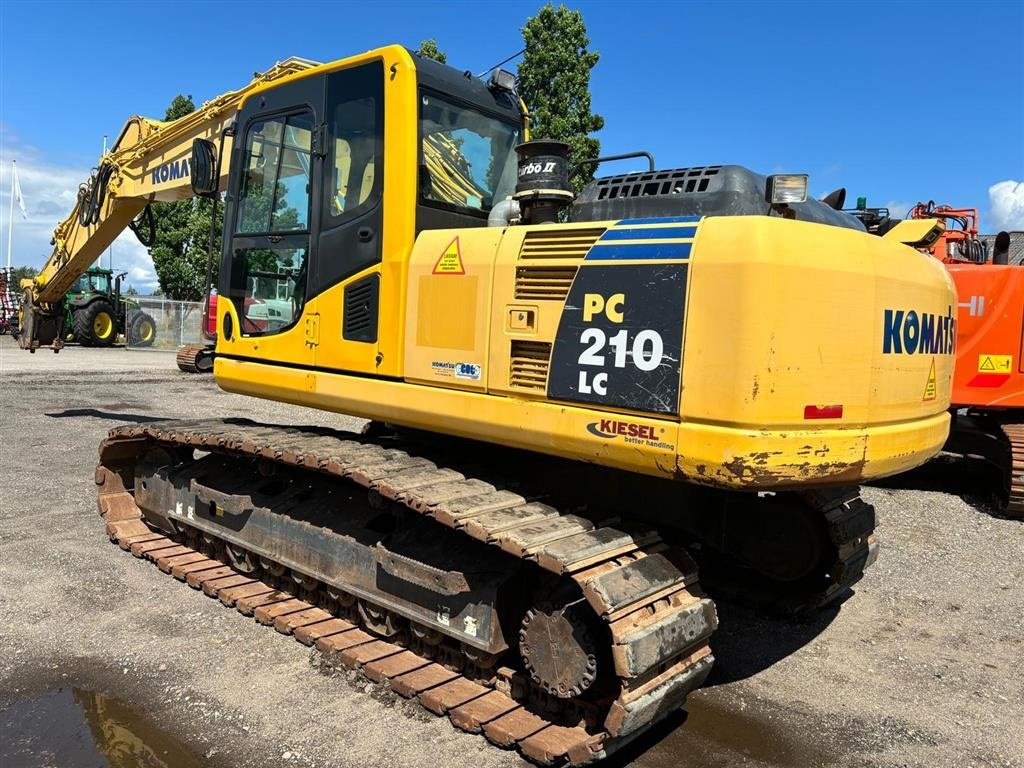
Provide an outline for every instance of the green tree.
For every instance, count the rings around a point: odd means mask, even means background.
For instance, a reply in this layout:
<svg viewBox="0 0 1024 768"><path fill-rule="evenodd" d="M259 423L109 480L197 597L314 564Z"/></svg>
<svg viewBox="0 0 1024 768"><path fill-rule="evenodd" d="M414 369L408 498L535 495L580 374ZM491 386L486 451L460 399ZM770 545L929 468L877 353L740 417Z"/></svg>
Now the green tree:
<svg viewBox="0 0 1024 768"><path fill-rule="evenodd" d="M21 266L17 267L12 267L9 285L10 290L16 292L20 290L20 286L21 280L35 277L38 273L38 269L31 266Z"/></svg>
<svg viewBox="0 0 1024 768"><path fill-rule="evenodd" d="M210 223L213 201L206 198L194 198L189 200L167 203L153 203L152 207L156 222L156 238L149 250L162 294L173 300L198 301L205 295ZM175 120L194 111L195 107L192 97L179 94L174 98L166 111L165 120ZM220 239L219 234L215 240L212 280L216 285L219 263L218 258ZM223 207L218 205L216 233L223 232Z"/></svg>
<svg viewBox="0 0 1024 768"><path fill-rule="evenodd" d="M436 40L432 38L422 41L417 49L416 54L422 57L429 58L444 64L447 62L446 54L438 48Z"/></svg>
<svg viewBox="0 0 1024 768"><path fill-rule="evenodd" d="M530 110L532 134L536 137L563 141L569 144L571 162L597 157L600 151L600 141L590 134L603 128L604 118L591 112L590 76L601 54L587 50L590 42L581 12L560 5L556 8L549 2L527 21L522 30L525 47L524 57L518 68L518 85L520 94ZM595 169L592 165L579 169L570 180L577 194L593 178Z"/></svg>

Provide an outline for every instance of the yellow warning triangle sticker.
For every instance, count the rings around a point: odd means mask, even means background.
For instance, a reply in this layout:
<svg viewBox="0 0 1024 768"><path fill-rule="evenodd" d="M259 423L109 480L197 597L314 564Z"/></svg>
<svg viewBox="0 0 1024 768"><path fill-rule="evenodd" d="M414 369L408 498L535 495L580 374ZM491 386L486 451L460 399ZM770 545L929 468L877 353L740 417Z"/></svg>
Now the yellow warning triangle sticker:
<svg viewBox="0 0 1024 768"><path fill-rule="evenodd" d="M991 356L986 356L979 366L979 371L996 371L995 365L993 361Z"/></svg>
<svg viewBox="0 0 1024 768"><path fill-rule="evenodd" d="M457 274L461 275L465 274L464 266L462 261L458 237L456 236L443 251L435 265L432 272L434 274Z"/></svg>
<svg viewBox="0 0 1024 768"><path fill-rule="evenodd" d="M936 399L937 394L935 357L933 357L930 370L923 397L923 401L928 401Z"/></svg>

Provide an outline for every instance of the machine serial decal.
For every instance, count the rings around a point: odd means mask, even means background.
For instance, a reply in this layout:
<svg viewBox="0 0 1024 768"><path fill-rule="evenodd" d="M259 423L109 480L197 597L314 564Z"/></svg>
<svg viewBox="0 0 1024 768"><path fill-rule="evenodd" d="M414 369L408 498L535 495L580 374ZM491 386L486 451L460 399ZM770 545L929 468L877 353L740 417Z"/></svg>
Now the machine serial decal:
<svg viewBox="0 0 1024 768"><path fill-rule="evenodd" d="M183 159L162 164L151 172L151 183L155 185L161 183L182 178L186 178L190 176L190 168L191 158L183 158Z"/></svg>
<svg viewBox="0 0 1024 768"><path fill-rule="evenodd" d="M465 271L461 256L459 241L457 235L442 252L432 271L434 275L449 274L464 275Z"/></svg>
<svg viewBox="0 0 1024 768"><path fill-rule="evenodd" d="M447 378L453 377L466 380L479 381L482 375L482 366L476 363L441 361L432 361L431 365L431 369L434 375Z"/></svg>
<svg viewBox="0 0 1024 768"><path fill-rule="evenodd" d="M481 365L470 363L457 363L454 370L456 378L478 381L481 377Z"/></svg>
<svg viewBox="0 0 1024 768"><path fill-rule="evenodd" d="M552 353L548 390L549 398L662 414L678 414L683 317L688 264L699 220L691 217L625 220L610 228L589 250L573 282L562 313Z"/></svg>
<svg viewBox="0 0 1024 768"><path fill-rule="evenodd" d="M948 307L946 315L899 309L884 309L882 354L937 354L952 355L955 351L956 329L956 319L952 307Z"/></svg>

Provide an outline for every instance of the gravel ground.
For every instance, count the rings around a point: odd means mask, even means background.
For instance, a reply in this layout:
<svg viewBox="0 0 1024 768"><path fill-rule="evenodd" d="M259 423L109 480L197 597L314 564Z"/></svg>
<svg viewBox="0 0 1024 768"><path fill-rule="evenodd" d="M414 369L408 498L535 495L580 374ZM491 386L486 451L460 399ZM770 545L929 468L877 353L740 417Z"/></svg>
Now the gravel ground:
<svg viewBox="0 0 1024 768"><path fill-rule="evenodd" d="M356 419L226 394L217 390L211 377L180 374L169 353L68 348L57 357L45 351L29 356L1 337L0 359L0 708L10 712L63 686L76 686L116 697L215 766L261 766L273 763L308 766L512 766L521 762L382 690L324 669L313 652L165 577L151 565L110 547L96 514L92 477L98 441L110 426L137 418L244 416L273 423L359 428ZM949 459L864 492L877 509L883 546L879 561L842 605L801 624L766 620L738 607L720 604L722 626L713 644L718 663L707 687L691 697L686 710L613 761L644 766L1024 766L1024 525L990 516L967 501L984 495L985 474ZM0 737L0 764L68 764L45 756L51 744L19 733L21 718L10 716ZM5 755L3 744L15 741L24 749Z"/></svg>

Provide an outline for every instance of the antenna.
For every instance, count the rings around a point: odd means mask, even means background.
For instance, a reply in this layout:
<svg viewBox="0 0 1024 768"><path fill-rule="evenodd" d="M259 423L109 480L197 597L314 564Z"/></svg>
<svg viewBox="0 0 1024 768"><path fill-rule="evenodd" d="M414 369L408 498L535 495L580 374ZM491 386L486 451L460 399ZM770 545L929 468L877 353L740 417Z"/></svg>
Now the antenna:
<svg viewBox="0 0 1024 768"><path fill-rule="evenodd" d="M513 54L505 59L476 75L477 78L481 78L493 70L519 56L525 53L526 48L523 49Z"/></svg>

